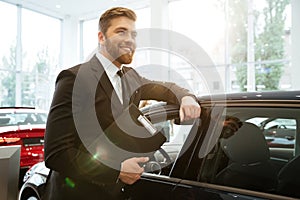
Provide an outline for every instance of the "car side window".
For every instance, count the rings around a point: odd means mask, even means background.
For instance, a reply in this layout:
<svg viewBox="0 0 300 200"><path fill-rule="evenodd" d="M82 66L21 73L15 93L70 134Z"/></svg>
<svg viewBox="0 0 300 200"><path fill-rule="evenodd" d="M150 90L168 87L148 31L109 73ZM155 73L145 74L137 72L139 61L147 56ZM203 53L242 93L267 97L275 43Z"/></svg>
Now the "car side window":
<svg viewBox="0 0 300 200"><path fill-rule="evenodd" d="M239 188L275 194L282 194L294 197L297 192L296 186L300 186L299 179L295 178L300 172L300 156L297 156L297 140L299 133L297 122L299 122L297 111L286 108L238 108L236 107L232 108L228 107L224 113L222 118L224 126L221 133L206 133L209 134L218 134L219 138L213 149L207 155L203 160L198 177L198 181ZM225 126L228 118L235 118L236 124L241 123L242 125L237 129L232 126Z"/></svg>
<svg viewBox="0 0 300 200"><path fill-rule="evenodd" d="M167 154L168 158L167 157L163 155L161 151L157 151L154 155L155 157L155 161L161 166L159 167L163 170L159 174L165 175L169 175L169 173L185 141L192 127L192 125L188 124L187 125L183 125L175 123L174 119L172 120L168 120L160 122L154 123L154 126L166 136L167 140L162 146L163 151ZM158 173L155 170L154 173Z"/></svg>

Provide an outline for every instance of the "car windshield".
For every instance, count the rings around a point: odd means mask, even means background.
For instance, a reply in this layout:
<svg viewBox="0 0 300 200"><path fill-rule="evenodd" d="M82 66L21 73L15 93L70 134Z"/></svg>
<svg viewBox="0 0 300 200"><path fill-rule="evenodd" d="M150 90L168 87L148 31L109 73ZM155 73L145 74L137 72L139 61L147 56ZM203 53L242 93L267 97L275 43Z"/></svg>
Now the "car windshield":
<svg viewBox="0 0 300 200"><path fill-rule="evenodd" d="M47 115L46 113L42 113L24 112L19 112L21 113L15 112L8 113L10 112L6 113L1 113L0 116L0 127L7 126L21 125L34 124L45 124L47 119Z"/></svg>

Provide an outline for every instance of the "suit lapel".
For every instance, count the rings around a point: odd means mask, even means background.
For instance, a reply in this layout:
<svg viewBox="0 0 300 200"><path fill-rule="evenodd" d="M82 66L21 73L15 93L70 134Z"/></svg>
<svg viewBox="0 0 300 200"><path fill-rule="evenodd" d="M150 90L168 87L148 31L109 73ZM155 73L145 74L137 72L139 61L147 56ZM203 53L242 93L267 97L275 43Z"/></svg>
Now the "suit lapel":
<svg viewBox="0 0 300 200"><path fill-rule="evenodd" d="M122 105L111 83L104 69L104 68L96 56L94 55L90 61L91 70L92 70L94 75L97 80L98 84L100 84L100 85L108 99L110 100L112 108L116 109L116 111L121 110L122 110ZM98 95L103 95L101 94L95 94Z"/></svg>

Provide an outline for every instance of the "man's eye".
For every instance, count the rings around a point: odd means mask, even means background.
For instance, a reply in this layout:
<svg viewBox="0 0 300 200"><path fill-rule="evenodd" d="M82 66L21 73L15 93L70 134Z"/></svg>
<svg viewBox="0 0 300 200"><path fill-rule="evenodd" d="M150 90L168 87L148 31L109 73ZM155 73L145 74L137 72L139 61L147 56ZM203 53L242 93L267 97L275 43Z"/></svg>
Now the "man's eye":
<svg viewBox="0 0 300 200"><path fill-rule="evenodd" d="M118 31L118 33L120 36L124 36L126 33L126 31Z"/></svg>

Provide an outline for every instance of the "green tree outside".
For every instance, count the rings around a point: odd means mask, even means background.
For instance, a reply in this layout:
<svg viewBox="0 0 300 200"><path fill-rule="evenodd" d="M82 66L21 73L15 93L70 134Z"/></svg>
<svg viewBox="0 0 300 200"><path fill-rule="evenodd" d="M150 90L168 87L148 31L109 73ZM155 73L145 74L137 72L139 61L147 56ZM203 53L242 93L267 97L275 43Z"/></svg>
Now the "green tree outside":
<svg viewBox="0 0 300 200"><path fill-rule="evenodd" d="M257 19L261 13L257 10L254 10L254 16L255 20L254 25L256 27L255 32L255 62L265 61L283 60L285 55L284 48L284 41L283 37L284 33L284 25L285 19L284 12L286 8L290 3L290 0L265 0L267 5L264 9L262 14L264 15L264 25L262 33L258 31ZM229 21L231 25L230 27L231 61L234 64L241 64L238 65L236 74L238 83L241 91L246 91L245 85L247 85L247 64L246 66L247 58L247 13L248 7L247 0L235 1L237 0L229 0L228 4L229 6ZM256 85L262 85L264 86L263 90L277 90L279 87L279 82L282 75L284 65L283 62L272 62L265 64L262 62L262 64L256 66Z"/></svg>
<svg viewBox="0 0 300 200"><path fill-rule="evenodd" d="M266 0L268 5L263 11L266 26L265 24L264 31L260 34L259 34L256 40L256 60L280 60L284 59L285 54L284 47L284 41L283 37L284 33L285 18L284 13L286 7L290 2L290 0ZM257 77L256 82L260 85L265 85L266 90L277 90L279 87L279 82L283 72L284 63L277 63L263 64L256 72Z"/></svg>
<svg viewBox="0 0 300 200"><path fill-rule="evenodd" d="M16 46L12 45L10 49L10 53L8 57L3 56L2 61L4 68L0 70L0 74L1 76L0 80L1 84L1 106L15 106L16 98L16 73L22 73L21 92L21 102L22 106L27 106L36 107L38 103L44 105L49 102L40 102L45 100L45 98L49 97L49 90L46 90L49 86L50 79L53 78L49 75L50 71L50 61L47 46L38 52L36 64L34 66L31 71L26 71L16 72ZM49 99L46 100L49 101Z"/></svg>
<svg viewBox="0 0 300 200"><path fill-rule="evenodd" d="M3 56L2 60L2 64L3 62L4 69L0 71L1 76L1 97L2 101L1 102L1 106L14 106L15 104L15 97L16 97L15 93L16 81L15 83L16 77L16 72L15 74L16 68L16 47L17 46L13 45L10 48L10 53L8 58Z"/></svg>

